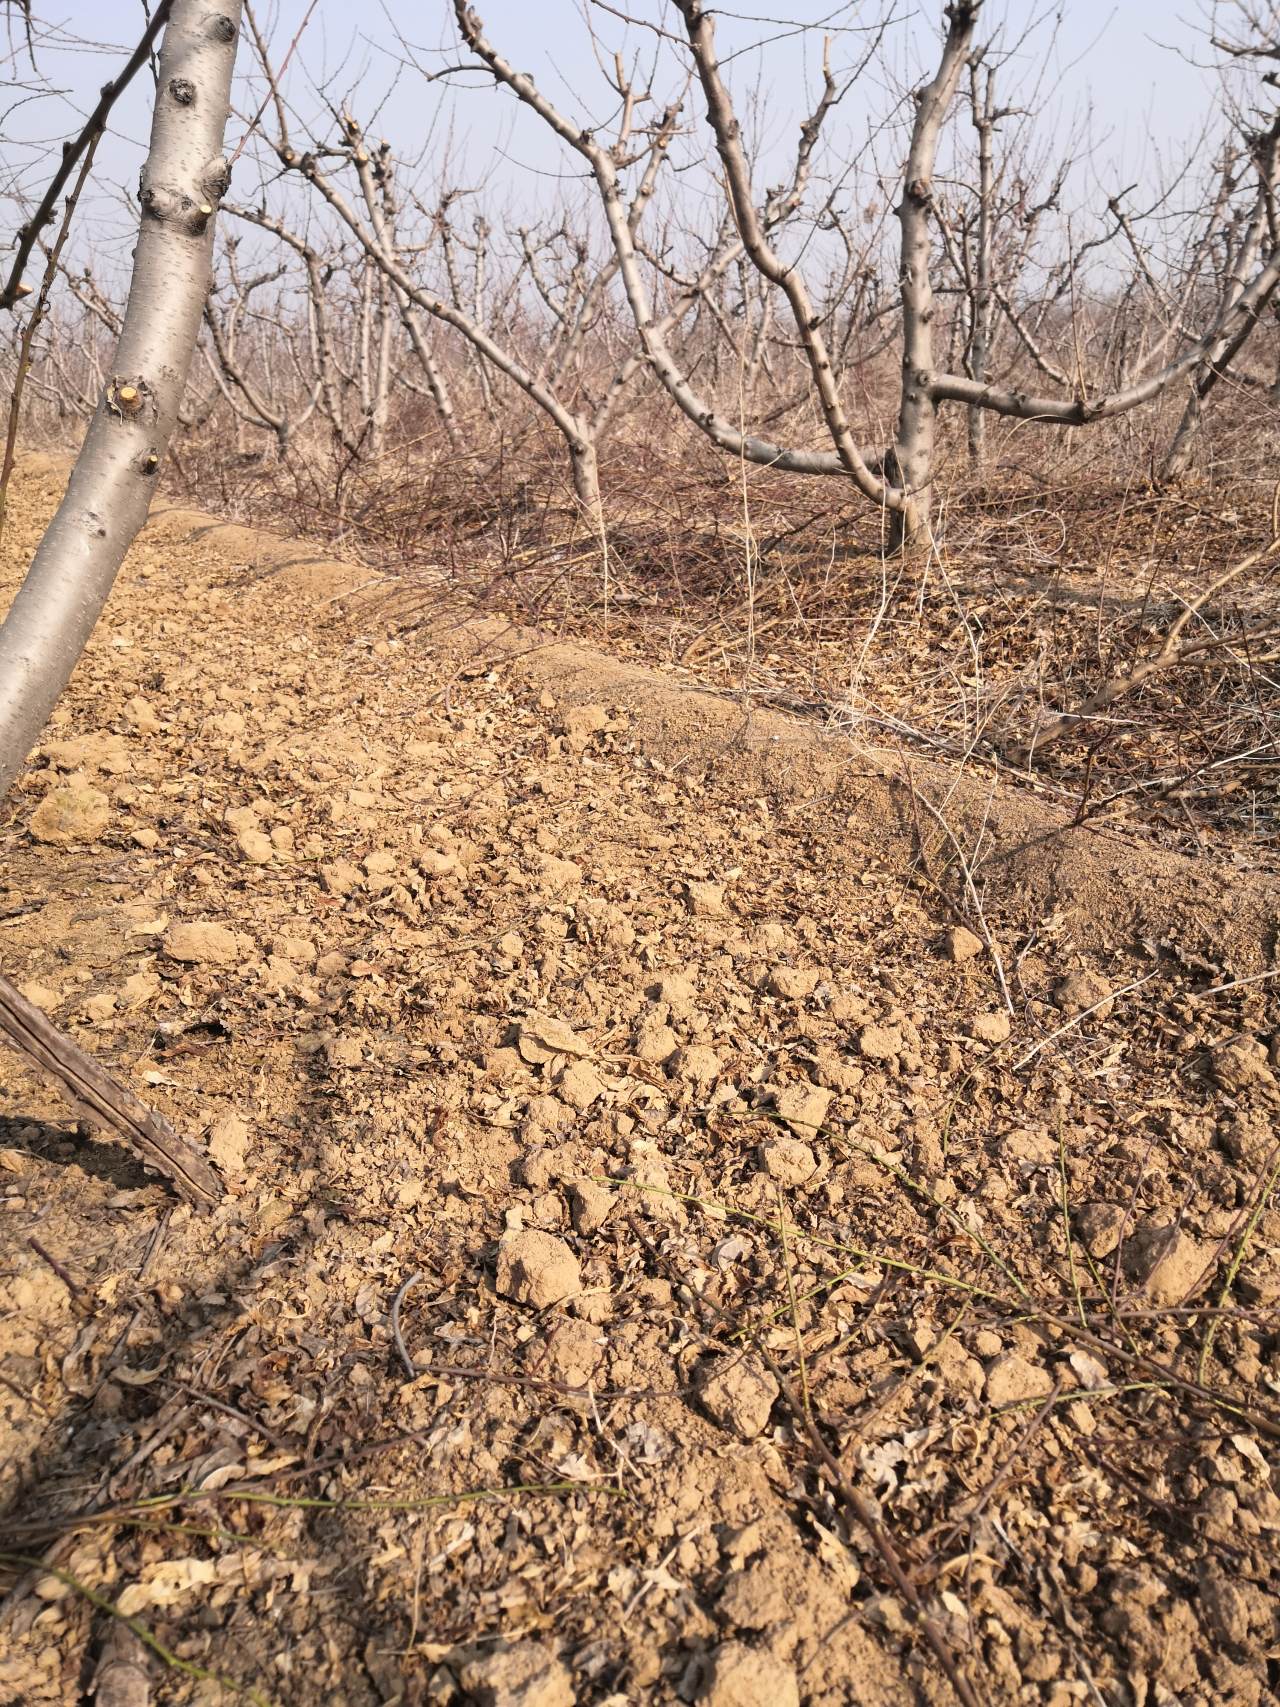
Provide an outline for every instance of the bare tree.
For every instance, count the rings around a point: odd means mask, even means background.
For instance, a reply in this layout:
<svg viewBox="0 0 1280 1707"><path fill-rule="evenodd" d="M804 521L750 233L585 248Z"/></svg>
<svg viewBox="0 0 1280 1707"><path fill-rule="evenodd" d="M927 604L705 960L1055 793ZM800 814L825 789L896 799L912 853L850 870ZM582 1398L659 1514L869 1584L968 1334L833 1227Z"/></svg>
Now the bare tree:
<svg viewBox="0 0 1280 1707"><path fill-rule="evenodd" d="M712 16L699 0L676 0L692 62L706 102L707 121L721 164L728 206L750 262L786 300L832 450L784 446L733 426L696 387L657 328L633 236L619 216L620 198L614 156L588 129L561 113L527 75L516 71L488 41L477 13L463 0L453 0L459 32L480 63L588 162L604 206L625 292L649 361L675 403L721 448L753 462L796 472L844 476L891 517L890 545L922 549L932 541L932 504L940 407L949 402L1016 420L1085 427L1143 406L1211 360L1218 345L1233 348L1251 329L1280 282L1280 243L1267 239L1238 290L1207 314L1208 326L1177 328L1176 353L1121 383L1093 390L1078 363L1074 377L1041 352L1037 364L1063 391L1044 395L1014 383L996 383L984 372L951 372L938 364L933 239L936 212L934 176L942 132L974 45L981 0L955 0L945 8L946 32L933 74L916 93L898 200L901 373L895 434L881 453L859 447L838 380L828 340L800 263L784 258L768 235L770 200L758 209L742 130L716 54ZM802 128L801 155L807 160L842 91L827 68L823 97ZM983 319L989 312L989 295L1001 300L993 278L982 285ZM1033 331L1020 339L1029 354L1040 349Z"/></svg>
<svg viewBox="0 0 1280 1707"><path fill-rule="evenodd" d="M482 216L475 219L470 238L458 232L451 217L457 191L446 191L433 208L411 191L398 191L390 143L370 144L357 117L345 109L336 114L337 136L294 147L278 81L250 9L249 15L277 122L271 146L280 164L304 177L391 289L447 431L456 432L448 389L421 332L424 315L458 333L478 361L486 412L493 413L490 370L510 382L551 421L566 443L577 500L597 531L602 524L597 451L631 383L648 366L644 350L631 349L615 360L605 384L594 394L584 383L579 357L608 300L610 288L624 263L616 252L594 265L583 245L567 277L554 287L540 267L539 248L527 230L522 236L522 266L554 319L551 335L535 359L485 313L489 228ZM617 198L617 216L633 253L676 127L680 102L672 102L645 125L639 114L652 97L635 85L619 57L607 72L621 112L608 152ZM669 334L714 280L742 254L741 243L730 240L709 257L696 277L677 286L667 313L653 318L652 337ZM423 256L429 244L407 232L405 214L438 239L448 293L431 288L424 277ZM357 195L348 196L329 160L353 177ZM629 168L637 174L630 196L622 193L619 176ZM465 284L458 249L471 253L470 281ZM263 211L236 210L266 226L273 219Z"/></svg>
<svg viewBox="0 0 1280 1707"><path fill-rule="evenodd" d="M942 128L967 60L978 15L979 4L958 0L947 9L949 27L935 76L916 96L916 109L897 212L900 228L900 283L903 311L902 387L896 436L886 464L905 496L894 543L926 545L929 533L938 400L934 387L934 305L932 250L933 175Z"/></svg>
<svg viewBox="0 0 1280 1707"><path fill-rule="evenodd" d="M830 428L838 447L833 453L786 448L741 431L692 385L692 376L676 359L669 341L670 328L656 312L641 269L641 252L625 212L617 154L590 131L561 114L527 75L516 71L488 42L477 14L462 0L455 0L455 12L463 39L496 79L508 87L588 162L602 201L623 287L650 366L681 410L722 449L754 462L802 473L848 473L869 498L884 502L888 488L868 465L849 433L840 403L829 382L820 387ZM762 214L750 206L749 217L737 219L742 248L762 271L794 279L793 288L804 290L793 270L785 269L774 253L770 239L782 219L794 208L807 180L809 160L824 119L838 95L829 71L819 105L802 130L791 187L770 197ZM810 313L801 337L816 351L823 343ZM739 200L734 197L734 214L739 215Z"/></svg>
<svg viewBox="0 0 1280 1707"><path fill-rule="evenodd" d="M223 211L272 234L302 260L306 282L306 315L305 330L309 369L321 413L328 422L334 438L349 458L359 455L363 423L353 420L346 404L342 370L336 353L331 296L333 279L341 264L338 255L322 253L308 237L299 234L282 219L261 208L255 209L226 202Z"/></svg>
<svg viewBox="0 0 1280 1707"><path fill-rule="evenodd" d="M1237 108L1235 115L1237 137L1222 166L1217 204L1226 209L1241 179L1252 178L1250 202L1233 226L1220 221L1213 234L1222 256L1213 290L1227 308L1237 304L1262 253L1280 247L1280 215L1277 210L1277 191L1280 186L1280 110L1260 126ZM1177 428L1160 467L1160 479L1170 485L1184 476L1189 468L1206 401L1222 379L1229 377L1239 385L1257 385L1257 378L1234 365L1257 323L1258 313L1247 316L1214 340L1189 380L1189 394ZM1242 36L1213 39L1228 66L1280 59L1280 10L1237 7ZM1274 72L1264 75L1263 86L1274 90L1277 80ZM1199 285L1198 267L1191 267L1188 289ZM1211 251L1209 241L1197 246L1196 261ZM1228 106L1237 106L1228 93Z"/></svg>
<svg viewBox="0 0 1280 1707"><path fill-rule="evenodd" d="M1013 302L1023 291L1024 279L1047 217L1057 211L1074 158L1069 144L1048 169L1044 149L1033 152L1034 107L997 104L996 91L1001 72L1020 50L1021 42L998 50L994 42L979 46L969 55L964 101L974 139L972 161L959 161L949 174L953 185L933 197L933 212L945 259L953 275L961 312L953 317L951 363L958 357L965 376L985 382L991 380L1007 318L1018 316ZM966 411L967 445L970 464L980 467L986 456L988 413L972 405ZM1000 150L996 146L1010 120L1022 120ZM1055 369L1059 383L1070 383Z"/></svg>
<svg viewBox="0 0 1280 1707"><path fill-rule="evenodd" d="M292 353L292 331L278 315L267 315L263 336L250 339L251 354L260 357L256 363L242 355L241 340L243 324L257 313L252 302L255 293L279 281L287 269L282 265L246 278L241 276L234 241L226 244L227 293L230 299L223 307L216 285L206 300L204 317L210 340L205 352L211 374L237 421L272 433L280 458L288 455L293 434L307 422L317 405L320 389L314 386L294 408L296 386L280 380L273 371L275 355L283 350ZM254 368L261 367L261 384Z"/></svg>

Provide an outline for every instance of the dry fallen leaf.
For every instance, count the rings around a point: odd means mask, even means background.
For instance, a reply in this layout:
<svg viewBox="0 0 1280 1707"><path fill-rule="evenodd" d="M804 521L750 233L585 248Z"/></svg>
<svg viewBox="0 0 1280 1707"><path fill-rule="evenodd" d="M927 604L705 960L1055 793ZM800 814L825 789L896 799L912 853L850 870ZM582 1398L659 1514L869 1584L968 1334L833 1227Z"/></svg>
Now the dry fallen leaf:
<svg viewBox="0 0 1280 1707"><path fill-rule="evenodd" d="M1105 1365L1096 1357L1087 1351L1077 1350L1071 1353L1068 1360L1070 1366L1085 1390L1094 1391L1108 1386L1110 1382L1110 1375Z"/></svg>
<svg viewBox="0 0 1280 1707"><path fill-rule="evenodd" d="M555 1467L557 1474L570 1481L589 1483L602 1479L602 1473L590 1463L582 1453L569 1453L556 1462Z"/></svg>
<svg viewBox="0 0 1280 1707"><path fill-rule="evenodd" d="M147 1566L141 1580L124 1588L117 1600L118 1609L124 1616L132 1616L151 1606L167 1607L174 1604L198 1588L213 1583L218 1575L217 1561L185 1557Z"/></svg>
<svg viewBox="0 0 1280 1707"><path fill-rule="evenodd" d="M590 1046L564 1022L551 1016L535 1013L527 1016L520 1026L517 1046L522 1059L532 1065L545 1065L558 1055L585 1057L591 1053Z"/></svg>

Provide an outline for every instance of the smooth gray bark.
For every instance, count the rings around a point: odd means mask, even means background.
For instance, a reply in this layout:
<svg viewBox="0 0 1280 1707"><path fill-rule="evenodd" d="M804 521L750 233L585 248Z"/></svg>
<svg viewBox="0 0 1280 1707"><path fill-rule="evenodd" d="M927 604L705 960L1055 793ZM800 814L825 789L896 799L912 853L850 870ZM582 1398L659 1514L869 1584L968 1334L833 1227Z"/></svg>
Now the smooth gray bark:
<svg viewBox="0 0 1280 1707"><path fill-rule="evenodd" d="M976 247L970 304L965 370L971 378L984 382L988 379L993 327L993 209L995 186L993 135L997 116L994 98L995 71L989 67L983 68L970 59L970 101L972 120L978 136L978 201ZM985 460L987 419L985 410L970 408L967 419L969 459L975 467Z"/></svg>
<svg viewBox="0 0 1280 1707"><path fill-rule="evenodd" d="M934 357L934 298L931 269L931 230L934 168L942 129L969 52L979 5L958 0L948 8L948 33L937 73L917 95L917 109L905 170L902 196L896 211L900 228L900 286L903 316L902 386L896 435L888 465L907 497L894 516L890 543L893 548L927 548L932 538L930 523L937 409L931 382Z"/></svg>
<svg viewBox="0 0 1280 1707"><path fill-rule="evenodd" d="M227 184L228 168L221 154L242 6L238 0L175 0L159 56L157 93L148 155L140 186L141 220L130 291L111 377L94 413L64 497L0 630L0 796L21 768L70 676L108 597L123 558L146 517L175 424L210 282L215 211Z"/></svg>

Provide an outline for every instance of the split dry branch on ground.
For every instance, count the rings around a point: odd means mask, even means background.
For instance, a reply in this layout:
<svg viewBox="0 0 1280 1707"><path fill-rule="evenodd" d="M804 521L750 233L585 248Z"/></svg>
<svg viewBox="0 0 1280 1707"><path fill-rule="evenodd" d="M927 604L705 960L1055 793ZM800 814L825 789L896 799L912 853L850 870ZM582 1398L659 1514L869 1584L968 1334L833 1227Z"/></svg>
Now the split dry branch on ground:
<svg viewBox="0 0 1280 1707"><path fill-rule="evenodd" d="M223 1193L223 1185L206 1157L179 1136L164 1118L145 1108L128 1089L65 1034L61 1032L6 979L0 976L0 1040L32 1063L62 1090L80 1115L135 1148L144 1160L172 1181L184 1198L204 1208L216 1203Z"/></svg>

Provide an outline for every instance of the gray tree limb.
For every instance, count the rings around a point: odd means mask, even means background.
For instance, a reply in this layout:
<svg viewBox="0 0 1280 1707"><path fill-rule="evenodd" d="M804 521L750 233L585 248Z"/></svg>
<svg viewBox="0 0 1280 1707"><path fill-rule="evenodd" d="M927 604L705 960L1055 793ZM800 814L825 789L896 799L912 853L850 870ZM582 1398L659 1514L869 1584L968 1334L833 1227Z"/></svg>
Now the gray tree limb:
<svg viewBox="0 0 1280 1707"><path fill-rule="evenodd" d="M59 198L86 149L102 134L111 110L136 73L149 59L157 36L168 20L173 0L161 0L137 46L118 76L101 88L99 100L76 139L64 143L60 163L32 217L18 230L14 255L6 281L0 288L0 308L10 309L30 291L23 281L27 264L44 228L52 223Z"/></svg>

